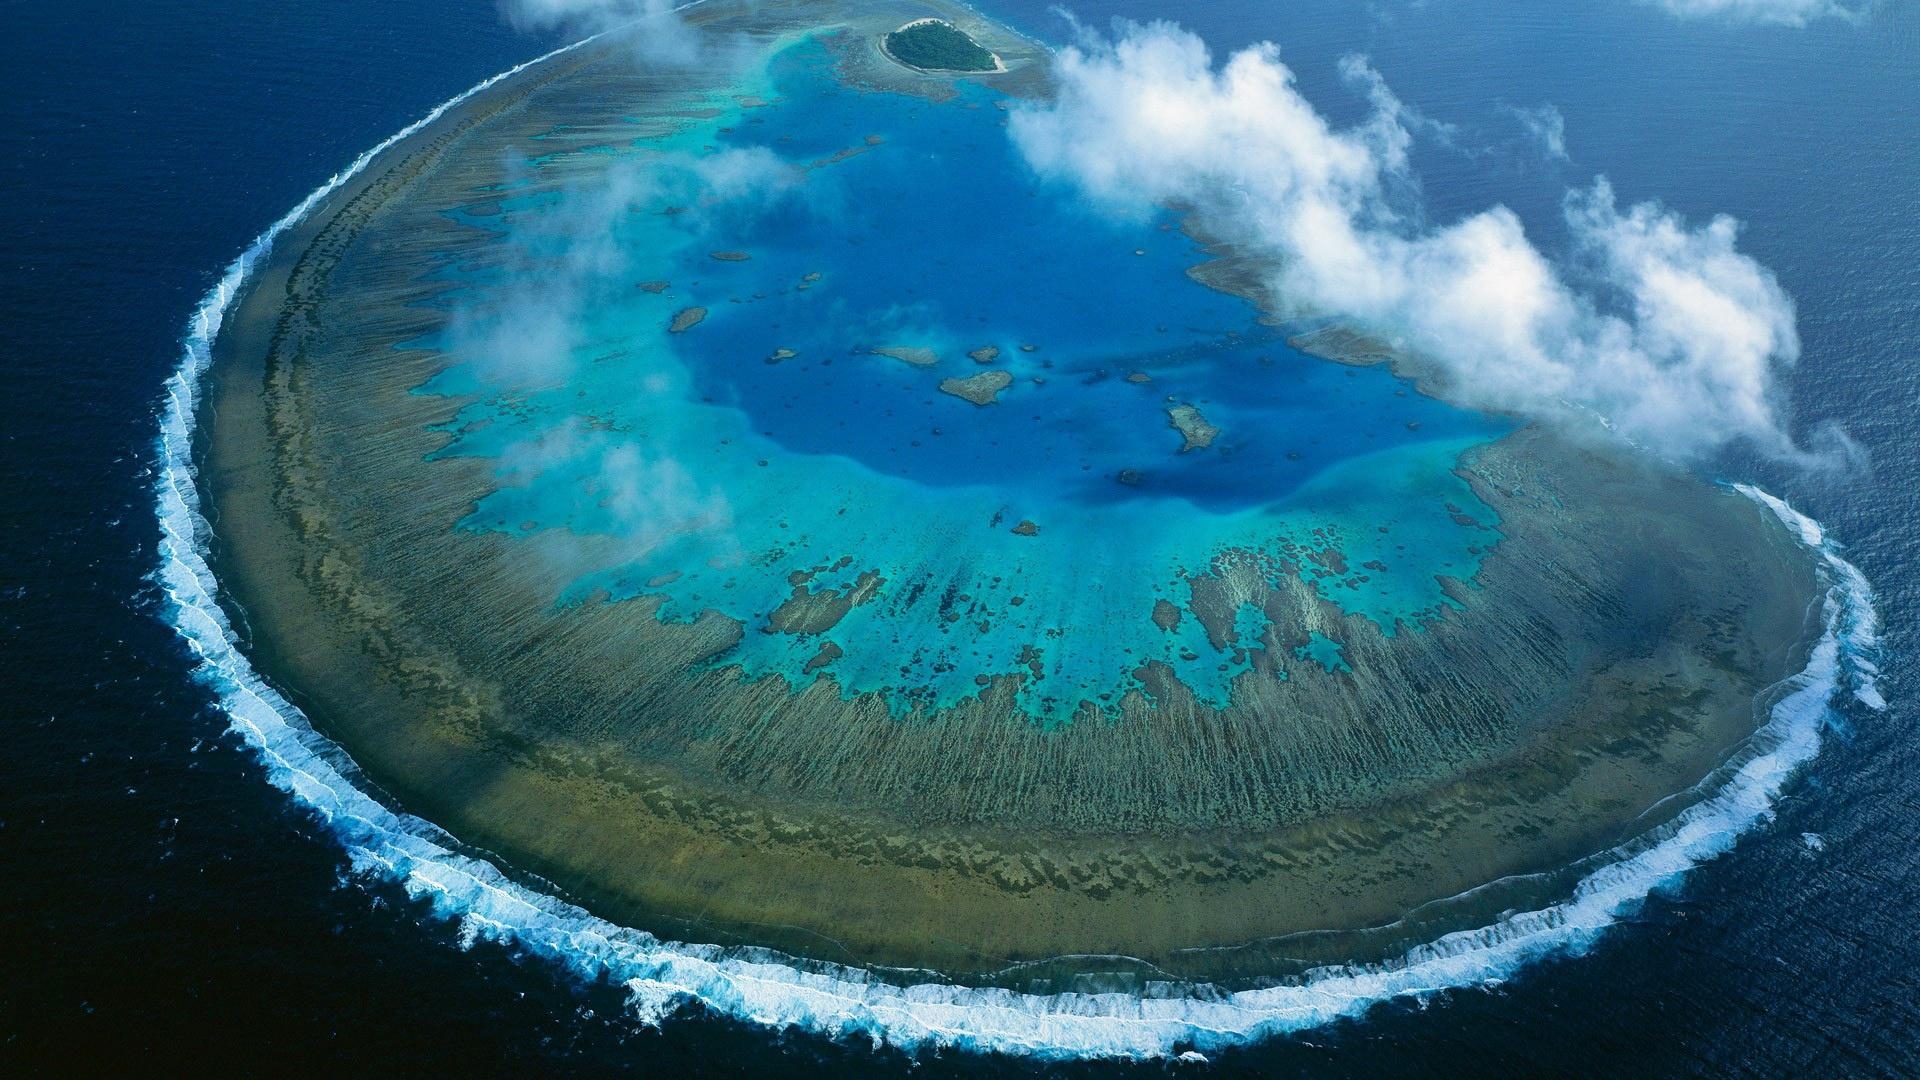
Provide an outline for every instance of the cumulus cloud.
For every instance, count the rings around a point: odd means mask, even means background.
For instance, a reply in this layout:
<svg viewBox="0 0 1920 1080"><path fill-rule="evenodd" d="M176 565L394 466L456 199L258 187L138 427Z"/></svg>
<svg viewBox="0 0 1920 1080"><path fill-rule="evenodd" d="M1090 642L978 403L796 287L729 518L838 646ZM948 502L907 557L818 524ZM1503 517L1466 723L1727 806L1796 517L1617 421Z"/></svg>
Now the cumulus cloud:
<svg viewBox="0 0 1920 1080"><path fill-rule="evenodd" d="M1565 132L1565 118L1557 107L1551 103L1531 108L1512 107L1508 110L1519 122L1540 147L1546 159L1563 161L1568 159Z"/></svg>
<svg viewBox="0 0 1920 1080"><path fill-rule="evenodd" d="M559 30L576 34L596 34L618 29L628 32L639 56L647 62L687 68L703 60L703 43L698 34L679 17L679 10L686 5L685 0L498 0L503 15L511 25L522 30Z"/></svg>
<svg viewBox="0 0 1920 1080"><path fill-rule="evenodd" d="M1563 217L1573 255L1556 263L1534 245L1516 214L1500 205L1446 225L1429 226L1394 193L1416 188L1409 175L1410 115L1381 79L1355 60L1344 66L1372 102L1371 114L1354 126L1335 129L1301 94L1271 43L1240 50L1216 68L1202 40L1170 24L1122 24L1116 40L1085 40L1056 57L1056 99L1017 111L1009 131L1041 176L1079 184L1096 203L1117 212L1144 216L1165 203L1191 208L1207 231L1253 246L1273 261L1272 292L1300 314L1336 315L1388 337L1427 364L1450 395L1468 404L1544 417L1597 413L1625 437L1668 456L1693 459L1739 441L1781 458L1803 455L1781 426L1773 389L1776 372L1800 353L1792 304L1769 271L1737 248L1739 225L1723 215L1695 227L1654 202L1622 207L1604 177L1566 197Z"/></svg>
<svg viewBox="0 0 1920 1080"><path fill-rule="evenodd" d="M723 229L744 224L799 194L802 177L797 169L767 148L746 148L705 155L653 154L605 169L590 183L569 185L552 197L517 209L505 228L500 285L462 297L450 312L446 334L449 354L471 365L478 378L499 388L532 389L560 384L571 374L576 358L591 346L589 312L632 288L635 252L621 240L622 224L631 215L674 206L677 225L686 230ZM509 189L518 189L532 179L526 165L509 168Z"/></svg>
<svg viewBox="0 0 1920 1080"><path fill-rule="evenodd" d="M1868 8L1851 6L1832 0L1640 0L1660 7L1677 17L1693 19L1716 19L1725 21L1790 26L1803 26L1812 21L1824 18L1837 18L1849 21L1858 21L1865 17Z"/></svg>
<svg viewBox="0 0 1920 1080"><path fill-rule="evenodd" d="M554 410L499 450L496 471L507 505L517 505L511 489L533 488L558 493L568 522L589 532L619 537L627 556L636 558L688 534L699 534L711 550L725 551L733 519L724 493L703 484L682 462L646 451L631 440L568 413L572 395L552 395L578 376L582 367L620 343L601 336L594 314L631 301L640 269L631 233L639 216L665 217L670 227L695 234L741 228L804 194L800 170L766 148L750 148L700 155L647 153L596 173L592 179L544 189L537 169L522 163L509 171L508 190L518 193L499 227L504 233L486 283L452 293L442 349L496 399L541 402ZM633 384L632 394L684 398L689 390L667 368Z"/></svg>
<svg viewBox="0 0 1920 1080"><path fill-rule="evenodd" d="M678 460L648 453L630 440L589 432L576 420L570 420L513 447L500 459L499 476L505 487L541 486L543 490L561 492L571 522L590 524L594 530L621 537L627 557L639 557L688 535L701 534L713 545L730 541L734 513L720 488L703 483Z"/></svg>

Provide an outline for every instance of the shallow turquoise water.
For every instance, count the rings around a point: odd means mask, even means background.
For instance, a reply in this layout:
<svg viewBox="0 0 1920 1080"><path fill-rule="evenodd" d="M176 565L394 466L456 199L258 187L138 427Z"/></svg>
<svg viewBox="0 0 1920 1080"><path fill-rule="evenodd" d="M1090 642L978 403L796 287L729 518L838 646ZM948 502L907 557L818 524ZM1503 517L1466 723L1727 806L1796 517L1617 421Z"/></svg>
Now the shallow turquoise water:
<svg viewBox="0 0 1920 1080"><path fill-rule="evenodd" d="M453 272L456 326L441 343L457 362L419 391L469 397L439 455L497 457L501 482L462 526L520 536L557 529L614 540L616 554L566 569L558 603L664 595L661 618L690 619L711 608L746 624L742 643L716 661L803 684L830 673L847 694L881 690L894 709L948 705L980 690L982 676L1029 673L1020 701L1039 723L1066 721L1083 701L1112 710L1145 660L1165 660L1202 699L1219 706L1270 628L1249 597L1230 640L1213 642L1190 614L1168 631L1152 619L1158 599L1185 608L1189 579L1231 552L1272 580L1299 572L1341 610L1401 633L1448 604L1436 577L1471 578L1498 522L1453 471L1463 451L1506 432L1504 422L1425 399L1385 370L1349 368L1298 354L1242 300L1194 284L1185 271L1206 257L1169 220L1110 221L1029 174L1001 129L1010 103L976 86L947 102L847 89L831 79L828 48L811 38L782 50L742 88L770 104L718 97L719 115L665 137L603 149L606 182L505 199L506 216L473 220L504 232L521 262ZM768 615L799 589L852 591L865 574L867 598L824 633L771 632ZM1346 671L1337 619L1277 631L1299 659ZM941 381L1005 370L1012 383L986 406L940 391ZM1168 409L1192 404L1219 433L1208 446L1185 449ZM592 213L598 245L557 244ZM873 353L878 347L930 350L930 365ZM668 324L695 305L707 315L678 334ZM1000 353L985 365L966 354L990 345Z"/></svg>

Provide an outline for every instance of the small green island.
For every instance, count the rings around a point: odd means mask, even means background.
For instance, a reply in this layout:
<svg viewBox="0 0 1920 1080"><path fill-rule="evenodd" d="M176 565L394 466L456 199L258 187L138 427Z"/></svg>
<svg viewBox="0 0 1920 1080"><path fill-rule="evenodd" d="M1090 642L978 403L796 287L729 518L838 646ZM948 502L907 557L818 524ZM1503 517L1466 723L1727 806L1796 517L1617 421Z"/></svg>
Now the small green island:
<svg viewBox="0 0 1920 1080"><path fill-rule="evenodd" d="M897 62L909 67L925 71L988 72L1002 70L998 57L965 32L944 20L929 18L909 23L886 35L882 43L884 52Z"/></svg>

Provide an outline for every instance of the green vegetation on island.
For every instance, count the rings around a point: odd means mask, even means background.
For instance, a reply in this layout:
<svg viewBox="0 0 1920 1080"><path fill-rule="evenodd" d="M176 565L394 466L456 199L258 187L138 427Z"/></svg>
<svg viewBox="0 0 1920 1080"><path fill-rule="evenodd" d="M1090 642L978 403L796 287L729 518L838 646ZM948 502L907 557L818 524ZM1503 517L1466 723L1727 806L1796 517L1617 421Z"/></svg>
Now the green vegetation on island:
<svg viewBox="0 0 1920 1080"><path fill-rule="evenodd" d="M902 64L924 70L971 72L999 71L998 58L965 32L942 20L927 19L910 23L886 35L882 43L888 55Z"/></svg>

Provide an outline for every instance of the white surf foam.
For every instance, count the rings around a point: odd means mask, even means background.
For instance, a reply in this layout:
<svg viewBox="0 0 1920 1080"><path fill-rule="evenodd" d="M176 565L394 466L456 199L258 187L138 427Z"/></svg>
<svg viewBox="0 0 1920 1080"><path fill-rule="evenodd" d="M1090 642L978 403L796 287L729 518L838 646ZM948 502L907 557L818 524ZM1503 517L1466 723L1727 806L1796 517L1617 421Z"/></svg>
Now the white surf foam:
<svg viewBox="0 0 1920 1080"><path fill-rule="evenodd" d="M636 1016L657 1023L691 1001L739 1019L838 1037L859 1036L909 1049L938 1045L1047 1057L1152 1057L1204 1051L1359 1015L1384 1000L1421 998L1445 989L1497 983L1540 956L1580 953L1621 916L1698 864L1726 852L1741 834L1772 817L1772 804L1790 775L1816 754L1833 699L1849 692L1867 707L1884 707L1874 683L1878 625L1868 584L1812 521L1771 495L1743 485L1738 490L1772 510L1817 556L1824 585L1826 630L1744 754L1712 778L1706 796L1664 826L1614 851L1559 903L1440 938L1388 963L1319 968L1292 984L1239 992L1073 993L1041 995L939 984L893 985L854 968L786 963L766 952L672 942L610 922L509 879L493 863L458 852L452 838L428 821L390 809L355 786L350 759L251 667L217 598L218 585L207 563L208 526L200 513L191 449L200 383L229 306L281 236L384 151L481 91L578 43L482 82L358 158L261 235L229 268L194 313L160 419L157 511L162 534L156 578L169 598L166 614L197 659L195 675L217 693L234 729L258 755L270 780L326 820L358 870L394 879L445 917L462 920L463 939L492 938L562 961L586 976L607 976L628 986Z"/></svg>

